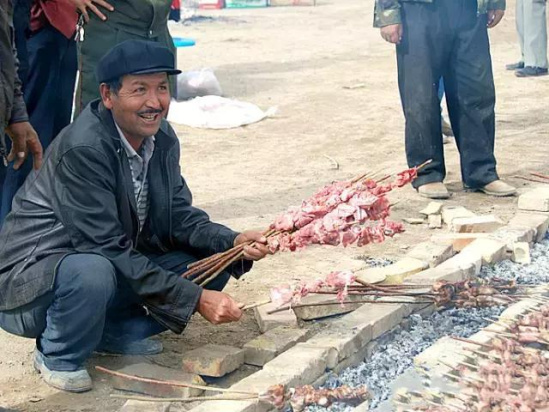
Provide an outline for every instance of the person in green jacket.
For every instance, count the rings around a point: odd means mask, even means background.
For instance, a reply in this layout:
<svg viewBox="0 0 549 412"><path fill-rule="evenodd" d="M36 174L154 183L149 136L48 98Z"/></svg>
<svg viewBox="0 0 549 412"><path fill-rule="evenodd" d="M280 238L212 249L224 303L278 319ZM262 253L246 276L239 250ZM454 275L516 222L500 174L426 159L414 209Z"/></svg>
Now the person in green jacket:
<svg viewBox="0 0 549 412"><path fill-rule="evenodd" d="M451 195L443 183L446 173L445 169L438 85L441 78L444 82L450 118L461 159L461 172L464 186L494 196L507 196L516 194L515 188L500 180L497 173L494 153L495 131L495 90L487 28L493 28L502 20L506 4L504 0L376 0L374 26L380 28L381 35L386 41L396 45L399 91L406 121L405 134L405 144L408 164L412 167L431 160L429 164L422 168L413 184L423 197L445 199Z"/></svg>
<svg viewBox="0 0 549 412"><path fill-rule="evenodd" d="M88 13L87 21L84 27L84 35L80 44L79 53L80 76L77 88L75 106L75 114L79 114L89 102L99 97L95 75L96 63L114 46L129 39L153 41L158 42L167 47L176 55L176 50L169 32L167 24L172 0L108 0L109 8L96 3L96 8L100 13ZM171 81L172 95L174 95L174 83Z"/></svg>

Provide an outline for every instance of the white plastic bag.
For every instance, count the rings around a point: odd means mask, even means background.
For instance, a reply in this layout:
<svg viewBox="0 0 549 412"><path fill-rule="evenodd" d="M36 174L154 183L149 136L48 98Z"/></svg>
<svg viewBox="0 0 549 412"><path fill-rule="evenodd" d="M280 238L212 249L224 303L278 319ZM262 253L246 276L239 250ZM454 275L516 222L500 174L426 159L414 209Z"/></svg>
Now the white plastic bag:
<svg viewBox="0 0 549 412"><path fill-rule="evenodd" d="M276 107L272 107L265 111L261 110L258 106L249 103L217 96L205 96L195 98L189 101L177 102L172 100L168 116L168 121L197 128L222 129L226 129L233 128L257 122L267 117L274 115L276 111Z"/></svg>
<svg viewBox="0 0 549 412"><path fill-rule="evenodd" d="M222 89L213 71L214 70L204 68L198 71L192 71L180 73L177 77L177 100L180 101L187 100L195 97L212 95L217 96L222 96Z"/></svg>

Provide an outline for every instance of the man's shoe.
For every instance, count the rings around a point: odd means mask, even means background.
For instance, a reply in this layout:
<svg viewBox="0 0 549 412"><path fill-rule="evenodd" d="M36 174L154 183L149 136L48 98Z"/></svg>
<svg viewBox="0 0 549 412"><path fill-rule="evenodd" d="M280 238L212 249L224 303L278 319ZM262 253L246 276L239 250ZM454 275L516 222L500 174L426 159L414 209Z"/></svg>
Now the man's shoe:
<svg viewBox="0 0 549 412"><path fill-rule="evenodd" d="M490 183L479 189L481 191L489 195L499 197L512 196L516 194L516 188L500 180L497 180Z"/></svg>
<svg viewBox="0 0 549 412"><path fill-rule="evenodd" d="M450 194L445 186L442 182L434 182L432 183L428 183L418 187L417 191L421 196L432 199L448 199L450 196Z"/></svg>
<svg viewBox="0 0 549 412"><path fill-rule="evenodd" d="M520 69L523 69L525 66L523 61L519 61L519 62L511 64L508 64L505 66L506 70L513 71Z"/></svg>
<svg viewBox="0 0 549 412"><path fill-rule="evenodd" d="M44 364L44 356L37 348L34 353L34 367L37 372L41 374L43 380L49 385L57 389L76 393L88 391L92 389L92 382L91 378L86 370L82 369L74 371L57 371L51 370Z"/></svg>
<svg viewBox="0 0 549 412"><path fill-rule="evenodd" d="M525 68L519 69L515 71L515 75L518 77L534 77L543 76L548 74L548 69L539 67L526 66Z"/></svg>
<svg viewBox="0 0 549 412"><path fill-rule="evenodd" d="M95 351L99 353L107 354L128 355L153 355L161 353L163 350L163 346L161 342L157 340L150 339L136 340L132 341L127 339L122 338L104 337L103 339Z"/></svg>

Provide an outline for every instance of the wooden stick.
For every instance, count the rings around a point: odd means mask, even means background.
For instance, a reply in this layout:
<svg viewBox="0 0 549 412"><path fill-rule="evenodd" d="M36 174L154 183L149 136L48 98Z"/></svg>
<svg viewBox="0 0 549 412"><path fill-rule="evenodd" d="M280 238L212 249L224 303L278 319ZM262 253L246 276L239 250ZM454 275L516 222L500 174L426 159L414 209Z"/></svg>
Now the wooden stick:
<svg viewBox="0 0 549 412"><path fill-rule="evenodd" d="M533 172L530 173L530 174L536 177L543 178L541 179L549 180L549 176L539 173Z"/></svg>
<svg viewBox="0 0 549 412"><path fill-rule="evenodd" d="M418 301L414 302L402 301L389 301L357 300L346 300L341 302L337 301L333 302L326 302L305 304L293 305L289 305L271 310L266 313L271 314L291 309L304 307L327 306L331 305L346 304L369 304L367 303L377 304L432 304L432 301Z"/></svg>
<svg viewBox="0 0 549 412"><path fill-rule="evenodd" d="M472 344L490 349L494 349L496 348L492 345L485 344L481 343L468 339L455 336L451 336L450 338L455 340L467 343Z"/></svg>
<svg viewBox="0 0 549 412"><path fill-rule="evenodd" d="M228 393L243 394L256 397L260 395L254 392L235 390L221 388L195 384L191 384L177 381L170 381L147 378L131 375L116 371L111 370L100 366L96 366L95 369L99 371L110 375L115 376L126 379L131 380L147 383L170 386L177 387L186 387L195 389L216 391L221 392Z"/></svg>
<svg viewBox="0 0 549 412"><path fill-rule="evenodd" d="M265 299L265 300L254 303L253 304L245 305L241 310L253 309L253 308L265 305L271 303L271 299Z"/></svg>
<svg viewBox="0 0 549 412"><path fill-rule="evenodd" d="M244 255L244 251L242 250L236 255L232 258L226 261L219 264L214 272L199 285L203 287L204 287L216 278L230 265L238 260Z"/></svg>
<svg viewBox="0 0 549 412"><path fill-rule="evenodd" d="M191 402L201 401L218 400L233 400L233 401L258 399L258 397L246 396L211 396L180 398L161 398L144 396L140 396L119 394L111 394L110 397L113 398L120 398L130 400L134 400L150 402L184 402L182 403Z"/></svg>

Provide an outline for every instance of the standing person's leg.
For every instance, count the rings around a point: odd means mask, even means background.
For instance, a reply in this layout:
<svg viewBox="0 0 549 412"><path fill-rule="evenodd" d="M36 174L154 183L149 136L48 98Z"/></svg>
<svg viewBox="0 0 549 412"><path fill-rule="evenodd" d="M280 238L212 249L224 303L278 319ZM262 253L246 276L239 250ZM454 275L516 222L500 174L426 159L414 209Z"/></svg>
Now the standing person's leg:
<svg viewBox="0 0 549 412"><path fill-rule="evenodd" d="M489 40L487 30L487 15L477 16L476 1L463 1L453 13L456 20L456 38L452 52L449 68L445 76L446 95L451 119L456 141L461 157L461 166L462 178L465 185L472 188L481 188L498 179L494 154L495 122L495 90L492 69ZM443 0L449 3L455 0Z"/></svg>
<svg viewBox="0 0 549 412"><path fill-rule="evenodd" d="M63 60L68 40L61 33L48 25L30 36L27 41L28 65L27 80L25 86L24 96L30 122L36 131L38 135L44 151L59 131L57 116L60 111L64 111L68 114L65 126L70 122L70 113L72 109L72 91L67 88L73 88L76 68L72 74L63 67ZM2 205L0 213L0 223L11 209L12 199L32 169L32 158L29 157L17 171L10 166L5 172L5 180L2 193ZM62 83L70 83L72 78L72 86L62 87Z"/></svg>
<svg viewBox="0 0 549 412"><path fill-rule="evenodd" d="M523 40L524 44L523 54L524 58L524 68L516 71L517 77L524 77L544 75L548 74L547 43L546 0L522 0L524 3L524 36Z"/></svg>
<svg viewBox="0 0 549 412"><path fill-rule="evenodd" d="M10 311L0 312L0 327L11 333L21 336L36 338L37 350L35 357L35 366L42 374L45 381L56 388L77 392L91 389L91 380L84 368L84 363L101 340L107 309L114 297L116 288L116 274L114 268L108 260L98 255L90 254L73 254L64 258L58 265L53 290L28 305Z"/></svg>
<svg viewBox="0 0 549 412"><path fill-rule="evenodd" d="M13 3L13 14L14 36L15 43L19 65L17 74L22 82L23 90L25 90L29 67L27 48L27 35L29 27L30 16L31 0L18 0ZM3 163L3 159L0 159L0 230L6 216L11 209L12 200L17 190L20 186L18 177L14 176L15 172L12 165L6 166ZM10 152L11 142L9 138L4 135L1 141L5 141L7 146L6 155ZM4 130L0 130L0 133L4 134Z"/></svg>
<svg viewBox="0 0 549 412"><path fill-rule="evenodd" d="M27 89L25 93L25 99L29 113L31 123L37 132L45 150L61 129L70 123L70 117L72 109L72 98L77 67L74 40L68 39L60 32L48 24L29 38L28 44L30 67Z"/></svg>
<svg viewBox="0 0 549 412"><path fill-rule="evenodd" d="M446 40L443 31L443 24L438 14L438 3L431 3L407 2L402 4L403 28L402 42L397 46L398 77L401 100L406 121L405 134L405 141L407 161L410 167L417 166L428 160L433 160L430 164L421 169L417 178L413 184L416 188L432 183L443 181L446 175L442 142L440 103L438 96L439 83L442 73L442 64ZM440 193L440 197L448 197L445 187L441 187L445 193Z"/></svg>
<svg viewBox="0 0 549 412"><path fill-rule="evenodd" d="M521 51L521 56L520 60L516 63L506 65L506 70L515 70L524 68L524 41L525 21L524 10L525 6L525 2L530 0L516 0L516 5L515 20L520 49Z"/></svg>

